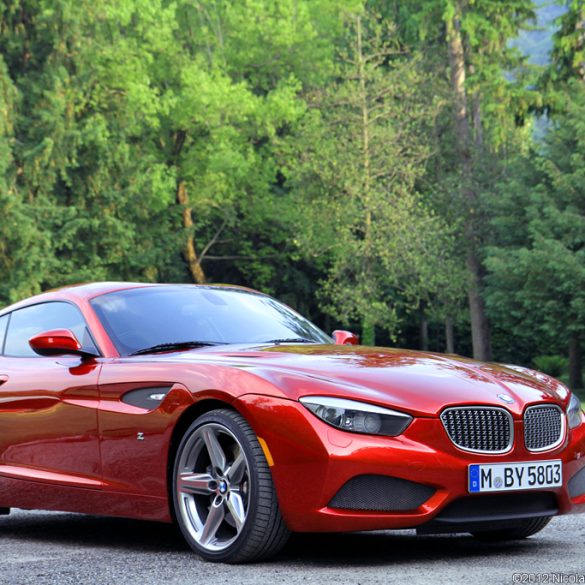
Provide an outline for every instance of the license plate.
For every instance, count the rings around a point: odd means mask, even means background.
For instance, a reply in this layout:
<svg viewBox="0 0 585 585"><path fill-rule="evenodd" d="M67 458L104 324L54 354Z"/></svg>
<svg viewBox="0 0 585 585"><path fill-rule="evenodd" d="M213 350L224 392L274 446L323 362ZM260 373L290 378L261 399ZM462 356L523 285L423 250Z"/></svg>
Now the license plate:
<svg viewBox="0 0 585 585"><path fill-rule="evenodd" d="M479 464L469 465L469 493L509 491L532 489L539 489L545 487L557 487L562 486L562 460L551 460L547 461L538 461L511 463Z"/></svg>

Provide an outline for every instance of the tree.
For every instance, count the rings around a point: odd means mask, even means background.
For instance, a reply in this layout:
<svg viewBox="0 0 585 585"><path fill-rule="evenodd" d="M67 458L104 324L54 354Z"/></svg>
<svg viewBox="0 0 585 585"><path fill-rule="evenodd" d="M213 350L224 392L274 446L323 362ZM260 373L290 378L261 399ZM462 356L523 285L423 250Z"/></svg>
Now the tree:
<svg viewBox="0 0 585 585"><path fill-rule="evenodd" d="M581 0L568 0L567 5L567 11L560 17L558 30L554 33L554 45L551 57L551 65L548 69L547 73L550 80L556 83L575 78L585 81L585 2Z"/></svg>
<svg viewBox="0 0 585 585"><path fill-rule="evenodd" d="M466 218L464 232L467 249L466 264L469 274L469 287L468 291L474 356L480 359L490 359L491 353L489 326L482 295L482 270L478 248L477 223L474 217L478 204L477 193L473 185L473 163L471 149L471 135L467 92L465 87L466 75L466 67L461 26L461 9L458 2L451 7L453 13L445 15L446 39L448 47L451 85L453 96L453 112L457 151L460 164L462 186L466 201Z"/></svg>
<svg viewBox="0 0 585 585"><path fill-rule="evenodd" d="M4 60L0 56L0 216L1 220L0 225L0 301L14 301L24 296L40 292L40 285L37 274L42 271L47 244L46 238L36 232L33 211L17 190L12 154L14 143L14 127L17 104L19 97L17 90L11 80Z"/></svg>
<svg viewBox="0 0 585 585"><path fill-rule="evenodd" d="M263 208L273 208L278 169L272 147L306 108L298 95L302 84L316 83L323 70L333 70L331 37L338 28L334 0L308 2L259 0L234 3L211 0L168 3L161 0L135 0L92 2L9 0L2 14L1 46L6 59L8 75L21 98L13 112L14 140L10 145L15 194L30 207L29 222L47 244L34 276L36 289L87 279L207 280L203 262L248 257L249 242L237 241L246 221L259 228L253 215ZM212 253L223 244L220 258ZM253 251L258 260L265 255Z"/></svg>
<svg viewBox="0 0 585 585"><path fill-rule="evenodd" d="M504 184L499 198L494 200L495 218L493 225L498 237L499 246L490 248L487 263L490 270L490 305L502 314L501 319L511 318L525 334L536 336L550 345L564 344L569 358L570 386L582 389L581 348L585 326L585 90L580 83L571 83L571 99L567 103L566 111L556 116L554 128L546 137L543 151L520 163L529 170Z"/></svg>
<svg viewBox="0 0 585 585"><path fill-rule="evenodd" d="M145 278L165 255L151 246L139 227L147 225L156 235L156 224L147 224L168 202L169 178L165 164L151 158L141 139L146 129L157 124L157 113L161 103L148 75L149 51L157 49L155 27L159 35L169 19L151 3L139 1L94 3L60 0L53 2L9 2L3 14L1 42L9 74L18 88L20 97L14 116L12 159L16 170L15 191L31 210L29 217L40 241L47 241L43 260L37 263L34 279L40 289L71 282L104 278ZM132 21L136 25L131 34L125 29Z"/></svg>
<svg viewBox="0 0 585 585"><path fill-rule="evenodd" d="M297 200L305 202L300 229L302 250L310 257L324 259L327 271L322 294L327 312L343 322L359 321L365 344L374 344L376 325L396 332L400 306L414 308L438 286L442 274L436 267L449 268L449 231L424 205L414 187L429 156L423 130L434 109L433 101L424 103L417 56L405 56L392 45L392 30L372 15L350 16L347 45L340 50L340 67L337 81L310 96L310 113L301 125L295 159L290 164L289 179Z"/></svg>
<svg viewBox="0 0 585 585"><path fill-rule="evenodd" d="M222 275L222 268L213 268L219 262L239 262L243 274L250 275L249 264L253 263L261 277L246 281L252 284L267 286L266 273L274 273L274 260L262 261L273 253L257 249L254 239L267 240L258 230L257 214L264 218L263 209L274 209L285 234L289 228L283 220L288 214L288 203L278 195L278 167L274 153L276 145L305 111L305 103L299 95L303 87L320 82L332 67L332 36L336 34L339 1L253 0L226 2L219 0L177 2L176 19L182 24L176 28L174 42L156 60L157 86L165 87L171 103L150 141L158 150L157 158L166 160L176 180L176 200L182 212L183 249L190 275L195 282L205 282L208 273ZM274 235L269 221L260 228Z"/></svg>
<svg viewBox="0 0 585 585"><path fill-rule="evenodd" d="M417 44L428 52L436 53L443 46L450 77L450 91L452 107L452 136L454 153L449 155L452 162L451 174L456 176L459 184L460 204L463 220L460 242L468 274L468 298L474 357L485 360L491 358L490 330L484 302L483 281L485 271L483 265L484 228L485 223L482 191L491 189L492 185L484 183L481 171L484 160L489 160L505 149L515 133L516 121L524 116L528 108L526 91L519 91L515 83L504 78L504 69L511 69L518 61L518 54L508 47L508 40L517 34L520 27L533 16L531 0L517 0L505 3L494 0L485 0L469 3L458 0L435 0L426 2L419 1L407 6L398 2L393 9L398 16L404 42ZM437 22L442 22L443 28L437 26Z"/></svg>

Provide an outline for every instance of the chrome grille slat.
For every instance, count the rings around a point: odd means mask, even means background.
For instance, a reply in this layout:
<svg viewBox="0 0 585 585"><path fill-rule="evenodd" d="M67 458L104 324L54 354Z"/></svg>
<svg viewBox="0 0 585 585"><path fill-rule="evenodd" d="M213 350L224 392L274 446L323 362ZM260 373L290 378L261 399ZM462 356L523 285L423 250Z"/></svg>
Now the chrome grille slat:
<svg viewBox="0 0 585 585"><path fill-rule="evenodd" d="M537 452L551 449L560 444L564 437L564 419L562 411L557 405L540 405L528 407L524 415L524 438L526 447L528 450Z"/></svg>
<svg viewBox="0 0 585 585"><path fill-rule="evenodd" d="M443 411L440 418L447 433L453 443L458 447L464 450L482 453L502 453L510 450L513 442L513 421L509 412L503 408L475 406L449 408Z"/></svg>

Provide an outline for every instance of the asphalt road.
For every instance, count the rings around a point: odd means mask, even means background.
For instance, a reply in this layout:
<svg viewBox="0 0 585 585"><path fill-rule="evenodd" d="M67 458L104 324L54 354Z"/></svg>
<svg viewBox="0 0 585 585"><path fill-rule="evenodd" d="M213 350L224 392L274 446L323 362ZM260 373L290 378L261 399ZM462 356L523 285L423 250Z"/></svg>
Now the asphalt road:
<svg viewBox="0 0 585 585"><path fill-rule="evenodd" d="M7 517L0 517L0 584L100 585L259 584L347 584L406 583L410 585L446 583L480 585L492 583L585 583L585 515L556 518L542 533L526 540L512 544L485 545L465 536L433 536L417 537L413 531L365 533L338 535L296 535L275 559L263 564L234 566L205 563L192 554L172 526L143 522L60 513L14 511ZM519 573L541 574L530 577L512 577Z"/></svg>

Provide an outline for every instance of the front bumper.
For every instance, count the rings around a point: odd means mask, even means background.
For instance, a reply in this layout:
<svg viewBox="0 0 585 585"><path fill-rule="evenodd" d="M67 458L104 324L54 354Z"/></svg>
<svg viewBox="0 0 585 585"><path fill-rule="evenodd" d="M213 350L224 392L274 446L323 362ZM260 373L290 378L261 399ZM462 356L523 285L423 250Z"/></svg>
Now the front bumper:
<svg viewBox="0 0 585 585"><path fill-rule="evenodd" d="M561 459L563 463L563 486L542 491L528 490L514 494L551 493L550 501L557 503L546 515L585 512L585 491L578 492L585 481L573 481L570 492L568 484L585 466L585 424L569 432L563 444L549 452L531 453L517 440L511 452L501 455L487 455L464 452L453 446L438 418L416 418L403 435L394 438L353 434L333 428L318 419L296 401L260 395L248 394L239 398L234 405L246 418L267 447L273 462L271 469L282 514L289 528L301 532L324 532L416 528L427 524L433 526L432 521L453 503L464 498L485 498L483 494L472 495L468 494L468 468L469 464ZM387 476L431 487L432 495L414 510L366 511L335 508L330 502L348 481L359 476ZM515 421L515 437L522 436L521 421Z"/></svg>

